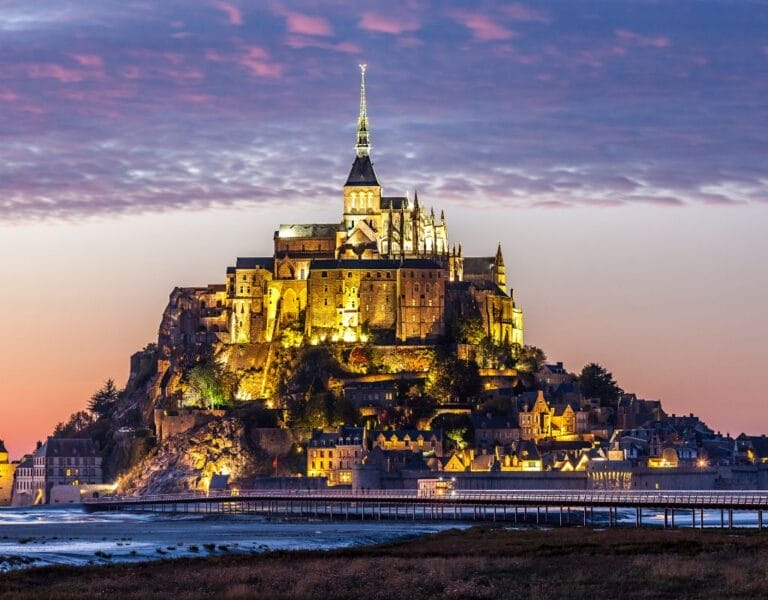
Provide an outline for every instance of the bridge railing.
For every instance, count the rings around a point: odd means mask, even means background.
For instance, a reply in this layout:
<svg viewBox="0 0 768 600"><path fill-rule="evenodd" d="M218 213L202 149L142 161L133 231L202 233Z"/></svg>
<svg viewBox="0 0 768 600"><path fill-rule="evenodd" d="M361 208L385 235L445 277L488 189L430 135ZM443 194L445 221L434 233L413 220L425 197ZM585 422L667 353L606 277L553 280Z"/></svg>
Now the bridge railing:
<svg viewBox="0 0 768 600"><path fill-rule="evenodd" d="M688 491L674 490L662 491L606 490L572 491L528 490L456 490L443 494L432 494L411 490L256 490L243 489L136 496L113 496L85 499L84 503L98 505L122 504L183 503L198 501L246 501L273 500L288 501L295 500L369 502L382 501L441 501L467 504L471 502L528 505L659 507L669 506L738 508L742 507L768 507L768 492L742 491Z"/></svg>

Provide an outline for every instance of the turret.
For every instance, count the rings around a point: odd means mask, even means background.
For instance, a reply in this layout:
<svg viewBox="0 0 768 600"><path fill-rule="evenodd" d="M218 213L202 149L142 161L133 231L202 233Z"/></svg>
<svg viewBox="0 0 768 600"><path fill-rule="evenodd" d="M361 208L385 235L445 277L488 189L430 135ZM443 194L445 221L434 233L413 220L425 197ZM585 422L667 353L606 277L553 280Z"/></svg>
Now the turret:
<svg viewBox="0 0 768 600"><path fill-rule="evenodd" d="M504 261L502 251L501 245L499 242L497 249L497 251L494 263L494 276L496 284L503 290L506 292L506 282Z"/></svg>

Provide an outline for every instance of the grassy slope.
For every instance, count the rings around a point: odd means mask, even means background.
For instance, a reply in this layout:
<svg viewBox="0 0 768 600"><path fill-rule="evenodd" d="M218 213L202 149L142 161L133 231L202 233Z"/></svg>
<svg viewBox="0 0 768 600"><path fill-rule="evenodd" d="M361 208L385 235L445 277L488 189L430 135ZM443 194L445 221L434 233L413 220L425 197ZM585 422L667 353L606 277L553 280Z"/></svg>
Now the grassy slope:
<svg viewBox="0 0 768 600"><path fill-rule="evenodd" d="M17 598L194 598L204 596L224 598L411 598L553 598L602 597L607 598L768 597L768 534L680 530L673 531L616 529L604 531L571 529L508 531L486 528L476 528L462 532L450 531L428 537L379 546L327 552L281 552L252 556L224 556L105 567L72 568L54 567L0 575L0 599Z"/></svg>

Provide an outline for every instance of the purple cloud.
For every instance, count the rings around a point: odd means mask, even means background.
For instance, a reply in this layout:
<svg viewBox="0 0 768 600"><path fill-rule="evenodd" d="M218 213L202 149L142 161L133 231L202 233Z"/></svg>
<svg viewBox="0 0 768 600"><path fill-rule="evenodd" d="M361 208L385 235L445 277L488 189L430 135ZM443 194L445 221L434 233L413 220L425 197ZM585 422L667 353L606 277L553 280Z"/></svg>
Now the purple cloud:
<svg viewBox="0 0 768 600"><path fill-rule="evenodd" d="M327 201L337 195L351 162L357 106L358 62L368 62L369 108L377 173L389 192L418 189L425 203L514 207L547 206L740 204L766 201L768 86L764 73L768 11L728 4L729 11L703 10L681 17L681 7L653 5L658 16L650 20L648 4L595 7L589 3L552 2L545 11L531 3L395 0L350 7L335 0L276 2L264 6L225 2L169 2L128 5L112 0L88 6L81 0L63 0L54 8L13 0L4 4L4 51L0 56L0 106L3 110L0 167L0 221L9 221L267 202Z"/></svg>

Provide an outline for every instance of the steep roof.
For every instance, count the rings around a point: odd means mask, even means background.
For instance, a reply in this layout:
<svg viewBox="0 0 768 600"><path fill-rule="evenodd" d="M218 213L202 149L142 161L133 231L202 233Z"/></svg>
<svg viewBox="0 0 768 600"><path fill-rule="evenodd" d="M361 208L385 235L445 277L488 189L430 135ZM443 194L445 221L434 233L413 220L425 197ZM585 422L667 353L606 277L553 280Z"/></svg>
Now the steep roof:
<svg viewBox="0 0 768 600"><path fill-rule="evenodd" d="M490 274L495 262L495 257L465 257L463 261L463 269L465 275L471 274L476 275L481 275Z"/></svg>
<svg viewBox="0 0 768 600"><path fill-rule="evenodd" d="M6 446L5 448L4 443L2 439L0 439L0 453L7 453Z"/></svg>
<svg viewBox="0 0 768 600"><path fill-rule="evenodd" d="M236 269L254 269L259 268L272 271L274 267L274 259L271 257L238 257L236 261Z"/></svg>
<svg viewBox="0 0 768 600"><path fill-rule="evenodd" d="M370 156L365 155L356 157L349 174L345 186L379 186Z"/></svg>
<svg viewBox="0 0 768 600"><path fill-rule="evenodd" d="M38 451L38 456L53 457L96 456L99 454L97 446L91 439L59 438L49 437L46 442Z"/></svg>

